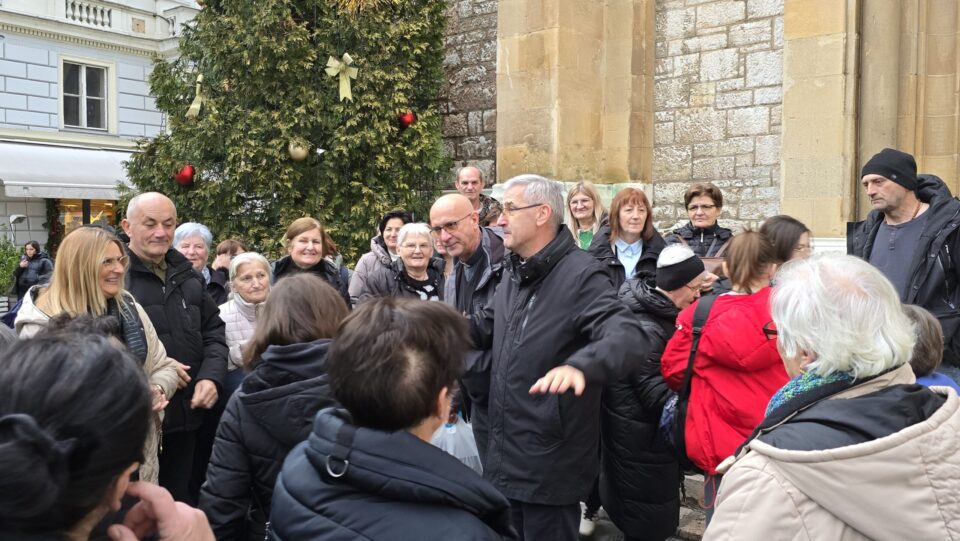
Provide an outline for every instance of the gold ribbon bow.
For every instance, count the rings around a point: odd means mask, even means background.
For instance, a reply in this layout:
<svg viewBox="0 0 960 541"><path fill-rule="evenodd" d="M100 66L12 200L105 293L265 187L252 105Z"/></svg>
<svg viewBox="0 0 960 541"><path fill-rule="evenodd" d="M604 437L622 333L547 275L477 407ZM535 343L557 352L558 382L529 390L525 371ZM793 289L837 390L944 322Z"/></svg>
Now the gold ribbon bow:
<svg viewBox="0 0 960 541"><path fill-rule="evenodd" d="M203 74L197 76L195 97L187 111L186 118L192 120L198 118L203 101L201 90L201 86L203 79Z"/></svg>
<svg viewBox="0 0 960 541"><path fill-rule="evenodd" d="M349 66L354 62L352 58L348 53L344 53L340 61L332 56L329 57L325 70L328 75L332 77L339 77L339 95L340 101L346 100L353 101L350 79L356 79L358 74L358 68Z"/></svg>

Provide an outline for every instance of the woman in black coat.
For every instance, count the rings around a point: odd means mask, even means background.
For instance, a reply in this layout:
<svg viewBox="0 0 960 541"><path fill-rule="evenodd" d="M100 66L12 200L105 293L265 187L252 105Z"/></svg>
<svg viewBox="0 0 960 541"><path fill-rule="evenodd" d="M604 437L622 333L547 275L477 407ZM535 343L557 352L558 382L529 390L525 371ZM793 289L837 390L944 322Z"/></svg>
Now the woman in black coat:
<svg viewBox="0 0 960 541"><path fill-rule="evenodd" d="M273 263L272 267L274 284L286 277L301 273L309 273L317 276L336 289L349 307L351 303L348 288L350 279L349 272L346 268L334 262L333 258L337 257L336 245L324 229L320 222L310 217L302 217L291 223L284 236L284 240L288 254Z"/></svg>
<svg viewBox="0 0 960 541"><path fill-rule="evenodd" d="M340 294L312 274L301 274L284 279L274 287L266 301L253 336L245 347L244 360L252 371L229 401L218 428L213 451L200 497L200 508L205 512L218 539L259 541L265 538L265 525L269 517L275 481L287 453L310 434L315 414L321 409L336 404L329 390L326 372L326 351L348 309Z"/></svg>
<svg viewBox="0 0 960 541"><path fill-rule="evenodd" d="M704 265L687 246L669 246L661 253L655 273L645 271L624 283L619 292L620 298L634 314L651 339L652 346L629 377L605 387L601 415L601 457L600 498L610 518L625 533L625 540L662 540L673 535L678 525L680 501L679 497L680 469L674 453L663 440L659 430L659 422L664 404L671 394L661 374L659 360L668 340L674 334L676 318L681 309L694 301L704 283Z"/></svg>
<svg viewBox="0 0 960 541"><path fill-rule="evenodd" d="M411 223L403 226L398 233L397 248L399 259L388 266L382 266L372 270L359 291L358 304L374 298L385 297L405 297L426 300L443 300L444 280L444 259L433 257L433 240L429 227L422 223Z"/></svg>
<svg viewBox="0 0 960 541"><path fill-rule="evenodd" d="M590 245L589 252L600 261L609 274L614 287L618 288L626 281L642 271L655 272L657 257L666 244L660 234L654 228L650 203L643 191L635 188L626 188L617 193L611 204L609 218L602 222Z"/></svg>
<svg viewBox="0 0 960 541"><path fill-rule="evenodd" d="M31 240L24 247L24 254L14 272L14 291L18 298L22 298L32 286L48 282L53 274L53 263L48 254L40 250L39 243Z"/></svg>

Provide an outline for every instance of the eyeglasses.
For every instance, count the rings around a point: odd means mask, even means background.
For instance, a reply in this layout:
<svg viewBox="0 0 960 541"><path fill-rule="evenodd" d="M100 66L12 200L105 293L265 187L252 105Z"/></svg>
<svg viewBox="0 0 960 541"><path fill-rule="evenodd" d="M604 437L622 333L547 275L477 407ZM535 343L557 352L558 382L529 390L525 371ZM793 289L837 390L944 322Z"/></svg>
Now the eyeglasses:
<svg viewBox="0 0 960 541"><path fill-rule="evenodd" d="M511 201L502 205L503 209L502 215L508 217L515 212L523 210L539 207L546 203L538 203L525 206L521 207L516 207Z"/></svg>
<svg viewBox="0 0 960 541"><path fill-rule="evenodd" d="M702 205L692 205L686 208L690 212L696 212L701 210L706 211L712 210L717 207L717 205L711 204L704 204Z"/></svg>
<svg viewBox="0 0 960 541"><path fill-rule="evenodd" d="M474 213L472 211L471 213L457 220L438 225L430 228L431 233L435 235L440 235L441 231L445 231L449 233L456 231L460 222L469 217Z"/></svg>
<svg viewBox="0 0 960 541"><path fill-rule="evenodd" d="M119 264L125 267L129 259L129 256L122 256L118 257L114 257L104 258L101 262L102 267L107 268L113 267L114 265Z"/></svg>
<svg viewBox="0 0 960 541"><path fill-rule="evenodd" d="M699 293L703 291L704 286L705 285L701 284L697 286L691 286L688 284L683 284L685 285L683 286L688 288L695 293Z"/></svg>
<svg viewBox="0 0 960 541"><path fill-rule="evenodd" d="M403 243L400 247L406 250L415 251L418 249L422 252L426 252L431 249L431 245L424 243Z"/></svg>
<svg viewBox="0 0 960 541"><path fill-rule="evenodd" d="M778 337L778 332L773 321L769 321L763 326L762 330L768 341L769 340L774 340Z"/></svg>

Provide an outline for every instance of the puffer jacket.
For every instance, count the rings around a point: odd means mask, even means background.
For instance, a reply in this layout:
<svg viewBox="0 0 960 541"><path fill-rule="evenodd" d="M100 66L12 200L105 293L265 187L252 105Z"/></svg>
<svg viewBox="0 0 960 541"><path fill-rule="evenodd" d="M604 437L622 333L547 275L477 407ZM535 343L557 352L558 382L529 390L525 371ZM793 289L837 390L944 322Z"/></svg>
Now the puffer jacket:
<svg viewBox="0 0 960 541"><path fill-rule="evenodd" d="M776 346L776 340L768 340L762 330L763 326L772 320L770 313L771 288L767 287L751 295L724 294L716 299L703 329L694 366L685 427L686 452L689 459L708 474L716 475L716 466L734 451L761 421L769 399L789 380ZM683 382L692 340L692 319L698 302L682 310L677 319L677 330L668 343L661 359L662 374L672 390L678 390Z"/></svg>
<svg viewBox="0 0 960 541"><path fill-rule="evenodd" d="M53 270L53 263L47 252L41 251L29 260L27 268L21 268L18 263L14 270L14 278L15 292L19 298L22 298L30 288L34 286L48 283L52 276Z"/></svg>
<svg viewBox="0 0 960 541"><path fill-rule="evenodd" d="M930 205L926 212L927 220L914 253L913 260L904 264L909 264L911 278L905 295L901 297L902 303L919 305L931 312L940 321L945 339L944 362L960 368L960 232L960 201L950 195L950 191L942 180L932 175L918 175L917 197ZM870 213L865 221L847 224L847 253L869 261L875 238L884 217L881 211L875 210Z"/></svg>
<svg viewBox="0 0 960 541"><path fill-rule="evenodd" d="M276 484L271 515L271 528L277 541L354 541L359 539L377 541L404 539L423 541L471 541L513 539L515 534L510 524L508 500L478 475L451 455L405 431L385 432L352 426L348 412L327 408L317 415L312 435L288 454Z"/></svg>
<svg viewBox="0 0 960 541"><path fill-rule="evenodd" d="M935 540L960 539L960 413L960 402L954 390L943 387L926 388L910 384L914 376L908 364L835 394L802 403L786 403L768 415L753 439L723 465L723 477L713 518L703 540L808 540L831 539L856 540Z"/></svg>
<svg viewBox="0 0 960 541"><path fill-rule="evenodd" d="M370 251L362 255L355 266L353 274L350 279L348 290L352 305L358 304L360 295L366 288L366 284L368 277L378 269L382 269L389 268L393 260L389 252L381 235L379 235L370 240Z"/></svg>
<svg viewBox="0 0 960 541"><path fill-rule="evenodd" d="M275 482L287 452L309 436L316 413L321 409L334 405L326 374L326 354L331 340L323 339L306 343L267 347L254 370L245 379L241 387L229 400L218 428L205 483L201 489L199 507L208 517L217 539L261 541L265 535L265 524L269 516Z"/></svg>
<svg viewBox="0 0 960 541"><path fill-rule="evenodd" d="M610 241L610 227L608 221L604 221L600 226L592 241L588 252L599 260L604 267L615 287L619 289L626 279L626 271L617 256L613 245ZM636 265L635 275L644 272L655 272L658 258L660 253L666 245L662 236L656 230L649 241L644 241L641 255Z"/></svg>
<svg viewBox="0 0 960 541"><path fill-rule="evenodd" d="M163 425L164 433L196 431L202 423L203 415L189 406L196 383L201 380L208 380L216 384L218 391L222 393L228 354L224 333L224 325L217 306L207 292L202 278L183 255L171 248L165 256L167 270L165 280L161 279L144 264L137 255L128 249L130 263L126 277L126 287L148 315L169 356L190 367L188 371L191 380L187 387L170 399Z"/></svg>
<svg viewBox="0 0 960 541"><path fill-rule="evenodd" d="M146 341L147 355L143 367L150 385L157 385L162 388L169 401L178 390L179 379L173 360L168 357L164 346L159 339L155 329L143 307L126 293L126 303L136 308ZM40 288L36 286L27 291L17 316L15 325L20 338L31 338L46 326L51 317L36 306L35 302ZM160 439L159 431L164 417L164 411L155 413L151 418L151 423L144 446L144 461L139 470L139 479L146 482L157 483L159 474L159 463L158 454Z"/></svg>
<svg viewBox="0 0 960 541"><path fill-rule="evenodd" d="M684 244L690 247L698 257L715 257L717 253L733 236L732 231L717 224L710 228L703 229L696 227L690 222L666 235L664 239L667 244Z"/></svg>
<svg viewBox="0 0 960 541"><path fill-rule="evenodd" d="M603 506L616 526L630 539L663 540L675 534L679 520L679 466L672 451L664 442L659 430L659 421L664 404L671 394L660 372L660 357L667 342L674 332L676 318L680 311L671 300L654 287L655 274L644 273L624 283L619 292L620 299L631 311L651 339L649 349L632 374L620 381L608 384L603 393L601 416L601 459L600 494Z"/></svg>
<svg viewBox="0 0 960 541"><path fill-rule="evenodd" d="M225 334L226 342L229 352L229 361L228 370L242 368L242 347L253 335L258 314L263 304L251 304L242 299L240 295L234 294L233 298L219 306L220 316L225 324Z"/></svg>
<svg viewBox="0 0 960 541"><path fill-rule="evenodd" d="M419 293L410 287L407 283L404 275L405 271L402 259L398 259L386 267L379 267L371 271L365 280L363 289L359 293L357 300L358 304L372 299L384 297L402 297L420 299ZM439 299L443 300L444 279L443 275L444 261L438 258L431 258L427 268L428 279Z"/></svg>
<svg viewBox="0 0 960 541"><path fill-rule="evenodd" d="M210 274L210 281L206 283L206 290L214 301L218 306L227 302L229 298L230 287L228 273L228 269L214 269L208 266L207 269Z"/></svg>
<svg viewBox="0 0 960 541"><path fill-rule="evenodd" d="M485 372L489 380L487 451L482 456L485 478L510 499L546 505L566 505L585 500L599 472L599 424L602 385L625 377L642 353L650 349L647 335L617 296L606 273L596 259L580 249L564 228L558 228L555 238L539 252L523 262L515 252L506 259L503 279L494 296L492 315L472 320L473 339L478 348L492 350L492 363ZM588 386L580 397L569 391L563 394L529 394L531 385L553 368L563 365L570 365L583 373Z"/></svg>
<svg viewBox="0 0 960 541"><path fill-rule="evenodd" d="M349 270L326 258L321 259L319 263L308 269L300 269L288 255L272 263L271 267L273 274L273 283L277 282L286 276L301 272L307 272L319 277L337 290L345 302L348 308L352 306L348 289L348 285L350 281Z"/></svg>

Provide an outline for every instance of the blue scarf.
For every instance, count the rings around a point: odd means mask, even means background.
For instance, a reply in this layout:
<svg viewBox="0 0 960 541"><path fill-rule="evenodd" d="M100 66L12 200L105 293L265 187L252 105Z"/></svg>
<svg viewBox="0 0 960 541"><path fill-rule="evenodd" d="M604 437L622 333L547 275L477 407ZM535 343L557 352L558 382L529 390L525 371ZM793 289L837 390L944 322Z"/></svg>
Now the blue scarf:
<svg viewBox="0 0 960 541"><path fill-rule="evenodd" d="M835 372L827 376L821 376L812 372L805 372L800 375L791 379L778 391L771 398L764 416L768 416L774 411L781 406L795 398L806 394L826 385L838 382L852 382L854 378L850 375L842 372Z"/></svg>

